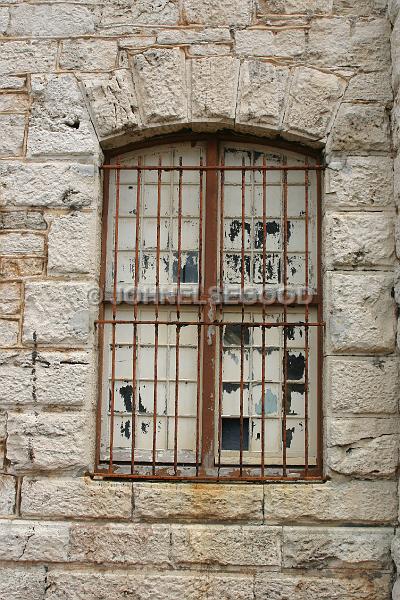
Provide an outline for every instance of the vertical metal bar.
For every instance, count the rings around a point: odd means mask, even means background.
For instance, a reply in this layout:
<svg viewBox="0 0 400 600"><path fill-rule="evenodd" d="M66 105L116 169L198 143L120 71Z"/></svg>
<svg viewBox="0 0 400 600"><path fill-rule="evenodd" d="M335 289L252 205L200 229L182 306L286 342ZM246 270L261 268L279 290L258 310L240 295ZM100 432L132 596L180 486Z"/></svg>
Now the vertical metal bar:
<svg viewBox="0 0 400 600"><path fill-rule="evenodd" d="M134 302L133 306L134 316L133 336L132 345L133 349L132 360L132 434L131 457L131 473L133 474L134 470L135 460L136 434L136 393L137 383L136 379L137 361L137 325L138 305L139 265L140 237L140 209L141 187L141 171L139 167L137 171L136 207L135 245L134 287ZM142 166L140 157L138 160L138 167Z"/></svg>
<svg viewBox="0 0 400 600"><path fill-rule="evenodd" d="M113 294L112 301L112 358L111 381L112 388L111 391L110 424L110 448L109 471L112 472L113 466L114 427L115 399L115 370L116 348L116 318L117 296L118 272L118 250L119 228L119 216L120 194L120 171L117 169L116 178L116 198L115 221L114 252Z"/></svg>
<svg viewBox="0 0 400 600"><path fill-rule="evenodd" d="M199 263L198 278L198 299L199 303L198 312L198 321L201 322L202 318L202 309L200 301L203 296L203 211L203 182L204 172L202 168L203 166L203 160L201 156L200 160L199 181L199 250L198 259ZM201 326L200 323L197 327L197 373L196 408L196 477L199 473L200 449L200 416L201 394L201 342L202 336Z"/></svg>
<svg viewBox="0 0 400 600"><path fill-rule="evenodd" d="M287 324L287 287L288 281L287 277L288 247L288 230L287 207L288 189L287 176L287 172L285 169L283 173L283 257L283 300L284 304L283 309L284 316L283 321ZM287 366L287 326L283 325L283 386L282 427L283 449L283 467L282 472L283 476L286 476L287 470L287 428ZM286 158L284 161L284 166L286 163Z"/></svg>
<svg viewBox="0 0 400 600"><path fill-rule="evenodd" d="M154 336L154 390L153 413L153 428L152 451L152 471L155 475L156 461L157 433L157 411L158 379L158 365L159 327L158 323L159 317L159 306L160 296L159 292L160 272L160 226L161 204L161 184L162 170L161 172L162 161L160 155L159 160L159 167L157 171L157 232L156 261L156 283L155 306L155 319L156 317Z"/></svg>
<svg viewBox="0 0 400 600"><path fill-rule="evenodd" d="M266 238L267 234L266 217L266 159L264 154L263 159L262 188L262 210L263 232L263 259L262 263L263 275L263 289L262 320L265 323L266 317L265 302L266 280ZM262 394L261 435L261 476L264 477L265 467L265 392L266 364L265 366L266 350L266 336L265 325L262 325Z"/></svg>
<svg viewBox="0 0 400 600"><path fill-rule="evenodd" d="M241 251L241 298L242 302L241 313L241 337L240 360L240 456L239 463L240 476L242 476L243 468L243 451L244 433L243 410L244 380L244 309L244 286L245 264L245 192L246 172L244 168L245 164L245 158L242 159L241 186L241 222L242 228Z"/></svg>
<svg viewBox="0 0 400 600"><path fill-rule="evenodd" d="M307 477L308 473L309 451L309 425L308 421L309 417L309 338L309 329L308 325L309 321L309 306L307 301L305 307L305 403L304 412L305 424L304 428L305 434L304 446L305 468L305 476ZM308 159L306 156L305 163L305 167L306 165L304 182L305 186L305 280L306 296L308 299L309 275L309 191L309 184Z"/></svg>
<svg viewBox="0 0 400 600"><path fill-rule="evenodd" d="M323 448L322 439L323 409L322 402L323 379L322 375L323 371L324 351L323 346L323 328L320 324L317 328L318 359L317 364L317 459L317 466L318 472L322 475ZM322 174L320 170L317 170L317 205L316 209L317 217L316 229L317 233L317 270L316 268L317 276L318 316L317 320L321 324L323 320L323 296L322 273L322 242L321 238L322 216ZM319 167L320 162L316 163Z"/></svg>
<svg viewBox="0 0 400 600"><path fill-rule="evenodd" d="M179 367L180 335L180 326L177 322L176 329L176 348L175 373L176 377L175 386L175 399L174 422L174 473L177 474L178 433L178 421L179 399ZM182 221L182 183L183 173L182 169L179 169L178 208L178 250L177 273L177 320L179 323L180 317L180 300L181 278L181 271ZM179 163L180 167L182 167L182 158L180 158Z"/></svg>
<svg viewBox="0 0 400 600"><path fill-rule="evenodd" d="M218 475L221 467L222 435L222 414L223 392L223 327L222 324L219 328L219 355L218 378ZM219 260L219 293L224 295L224 222L225 180L225 172L222 168L220 172L220 213L219 217L220 221ZM223 305L221 301L219 315L221 322L223 319ZM224 156L221 159L221 166L224 166Z"/></svg>

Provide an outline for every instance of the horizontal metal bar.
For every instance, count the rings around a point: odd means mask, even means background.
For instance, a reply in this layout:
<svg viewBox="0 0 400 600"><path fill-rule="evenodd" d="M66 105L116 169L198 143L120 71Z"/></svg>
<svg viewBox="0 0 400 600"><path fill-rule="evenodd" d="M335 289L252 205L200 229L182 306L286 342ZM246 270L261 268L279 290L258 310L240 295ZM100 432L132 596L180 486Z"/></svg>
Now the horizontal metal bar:
<svg viewBox="0 0 400 600"><path fill-rule="evenodd" d="M279 327L324 327L326 323L324 321L320 322L284 322L280 323L272 322L253 322L231 321L216 322L196 321L184 321L180 320L175 321L149 320L96 320L94 324L99 325L109 324L112 325L161 325L180 326L178 327L195 325L210 326L217 326L236 325L248 327L264 327L268 328Z"/></svg>
<svg viewBox="0 0 400 600"><path fill-rule="evenodd" d="M155 474L128 474L114 473L106 471L95 471L91 477L99 477L103 479L119 479L142 480L182 481L210 482L256 482L260 483L270 481L301 482L326 482L321 475L296 475L292 476L288 475L284 476L275 475L265 476L228 475L214 476L178 475Z"/></svg>
<svg viewBox="0 0 400 600"><path fill-rule="evenodd" d="M280 171L300 171L304 172L309 171L319 171L327 169L325 165L315 165L293 166L287 165L277 166L273 165L269 166L234 166L218 165L212 166L208 165L198 166L189 165L177 166L145 166L133 165L134 166L113 165L107 164L100 167L103 170L112 170L119 171L123 170L132 171L178 171L176 172L185 171L228 171L249 172Z"/></svg>

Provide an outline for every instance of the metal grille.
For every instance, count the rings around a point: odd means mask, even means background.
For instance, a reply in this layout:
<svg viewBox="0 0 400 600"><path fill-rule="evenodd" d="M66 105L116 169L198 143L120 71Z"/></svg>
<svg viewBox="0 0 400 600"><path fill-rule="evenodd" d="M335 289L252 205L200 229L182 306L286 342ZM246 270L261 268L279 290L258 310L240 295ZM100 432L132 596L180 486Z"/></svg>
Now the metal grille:
<svg viewBox="0 0 400 600"><path fill-rule="evenodd" d="M317 157L263 146L220 141L214 137L203 141L167 144L121 156L105 166L105 207L103 241L102 305L98 325L100 353L100 391L97 426L96 475L112 477L214 481L219 480L317 479L321 477L321 451L320 434L322 321L320 279L320 223L321 167Z"/></svg>

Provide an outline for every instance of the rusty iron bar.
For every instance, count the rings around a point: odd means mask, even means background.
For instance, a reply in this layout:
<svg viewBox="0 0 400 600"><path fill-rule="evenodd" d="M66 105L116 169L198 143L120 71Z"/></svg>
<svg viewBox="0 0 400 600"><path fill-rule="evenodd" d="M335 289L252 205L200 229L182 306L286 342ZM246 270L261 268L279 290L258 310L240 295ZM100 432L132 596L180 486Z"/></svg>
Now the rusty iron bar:
<svg viewBox="0 0 400 600"><path fill-rule="evenodd" d="M282 470L283 476L286 476L287 466L287 433L286 429L287 423L286 419L287 415L287 379L288 375L287 344L287 330L284 326L283 331L283 372L282 417L282 437L283 441L282 454ZM287 267L288 255L287 251L288 239L288 229L287 206L288 192L287 171L283 171L283 232L284 236L283 243L283 286L286 291L287 284ZM287 322L287 309L285 304L283 310L284 315L283 320Z"/></svg>
<svg viewBox="0 0 400 600"><path fill-rule="evenodd" d="M239 462L240 475L242 475L243 467L243 456L244 434L244 418L243 414L244 392L244 328L243 324L244 320L244 304L242 301L241 312L241 320L240 335L241 339L240 354L240 438L239 453L240 457ZM244 290L245 264L245 211L246 171L242 170L241 175L241 225L242 229L241 242L241 289ZM242 162L242 167L245 166L245 160L243 157Z"/></svg>
<svg viewBox="0 0 400 600"><path fill-rule="evenodd" d="M265 388L266 366L265 362L266 356L266 336L265 325L262 328L262 373L261 377L262 383L261 400L262 404L261 427L261 476L264 477L265 467ZM267 238L266 215L267 202L266 193L267 175L266 171L263 171L262 176L262 208L263 230L263 297L265 293L266 279L266 244ZM263 305L262 314L263 324L266 319L266 314L265 305ZM266 160L264 154L263 161L263 167L265 166Z"/></svg>
<svg viewBox="0 0 400 600"><path fill-rule="evenodd" d="M180 350L180 311L179 300L181 281L181 257L182 235L182 192L183 172L181 168L178 173L179 180L178 183L178 251L177 274L177 293L178 302L176 311L177 313L176 338L175 375L175 397L174 420L174 470L177 474L178 452L178 419L179 397L179 374L180 358L179 354ZM182 167L182 157L180 157L179 162L180 167Z"/></svg>
<svg viewBox="0 0 400 600"><path fill-rule="evenodd" d="M306 167L294 165L283 165L279 166L275 165L265 166L245 166L244 171L255 171L262 172L263 170L268 171L303 171L307 169L309 171L322 171L326 169L326 166L322 165L310 165ZM204 165L202 168L203 171L243 171L243 166L219 165ZM163 166L162 171L198 171L200 167L193 165L181 166ZM138 166L119 166L112 164L107 164L100 167L103 170L138 170ZM159 166L143 166L139 170L146 171L157 171Z"/></svg>
<svg viewBox="0 0 400 600"><path fill-rule="evenodd" d="M100 477L106 479L119 479L167 481L192 481L208 483L213 482L252 482L256 483L271 482L282 482L282 481L295 483L308 481L313 482L319 482L323 483L327 480L319 474L311 475L310 474L306 477L302 474L282 477L281 475L266 475L263 479L258 476L251 476L234 474L230 475L210 475L206 476L184 475L171 475L163 473L158 475L139 474L132 475L124 473L110 473L107 471L95 471L92 477Z"/></svg>
<svg viewBox="0 0 400 600"><path fill-rule="evenodd" d="M201 349L202 329L201 325L202 315L202 308L199 303L198 312L197 339L197 376L196 399L196 474L198 477L200 458L200 424L201 402ZM199 241L198 264L198 290L199 301L203 293L203 180L204 174L202 168L200 168L199 175ZM200 161L200 167L203 167L203 159L201 156Z"/></svg>
<svg viewBox="0 0 400 600"><path fill-rule="evenodd" d="M305 473L306 477L308 473L309 451L309 369L309 329L307 324L305 327L305 382L304 395L305 409L304 418L305 422L304 429L305 433L304 446L304 453ZM307 290L309 283L309 201L309 172L306 170L304 174L305 178L304 182L305 188L305 285ZM305 322L308 323L309 319L309 308L307 304L305 307ZM308 158L305 158L305 164L308 165Z"/></svg>
<svg viewBox="0 0 400 600"><path fill-rule="evenodd" d="M223 327L219 327L219 353L218 376L218 473L220 472L221 464L222 440L222 417L223 395ZM224 286L224 243L225 195L225 170L220 170L220 213L219 217L220 221L220 225L219 256L219 286L221 290ZM220 319L223 321L222 307L220 307ZM221 158L221 165L224 166L224 155Z"/></svg>
<svg viewBox="0 0 400 600"><path fill-rule="evenodd" d="M272 328L276 327L280 328L291 327L325 327L326 323L324 321L318 322L312 322L306 323L302 321L294 322L261 322L254 322L246 321L242 323L244 327L261 327ZM153 320L98 320L94 322L99 325L110 324L116 324L120 325L125 324L131 324L154 325L155 321ZM163 320L159 320L158 325L166 325L173 326L180 325L180 327L194 325L209 325L209 321L186 321L178 320L171 321ZM226 325L238 324L236 321L213 321L213 327L223 327Z"/></svg>
<svg viewBox="0 0 400 600"><path fill-rule="evenodd" d="M158 323L159 315L159 291L160 269L160 232L161 210L161 194L162 172L161 170L162 162L161 156L159 159L159 169L157 173L157 230L156 234L157 238L156 245L156 285L157 303L155 309L155 316L156 322L154 328L154 369L153 412L153 428L152 451L152 467L153 473L155 473L156 465L157 431L157 417L158 375L158 357L159 335L159 327Z"/></svg>

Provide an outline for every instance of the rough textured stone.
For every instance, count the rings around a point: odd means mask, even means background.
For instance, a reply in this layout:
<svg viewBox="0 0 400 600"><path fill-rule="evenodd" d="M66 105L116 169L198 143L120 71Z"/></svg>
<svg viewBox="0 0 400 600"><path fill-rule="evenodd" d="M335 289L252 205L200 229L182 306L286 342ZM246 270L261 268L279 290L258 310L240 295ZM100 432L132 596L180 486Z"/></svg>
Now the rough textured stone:
<svg viewBox="0 0 400 600"><path fill-rule="evenodd" d="M281 566L281 529L277 527L243 526L226 526L194 525L192 526L176 526L172 528L172 557L175 562L186 566L196 564L204 565L215 564L223 566L233 565L250 566Z"/></svg>
<svg viewBox="0 0 400 600"><path fill-rule="evenodd" d="M175 0L138 0L133 3L129 0L109 0L105 4L102 11L99 27L99 32L113 33L120 35L127 33L132 33L132 27L138 25L161 25L165 26L178 24L179 14L178 2Z"/></svg>
<svg viewBox="0 0 400 600"><path fill-rule="evenodd" d="M326 411L360 414L371 413L397 413L398 402L399 368L397 360L393 358L376 358L328 358L327 365L326 383L327 387L326 396L329 400L326 404Z"/></svg>
<svg viewBox="0 0 400 600"><path fill-rule="evenodd" d="M87 283L61 282L31 282L26 285L25 292L25 314L23 332L23 340L31 344L35 341L40 344L59 344L63 345L74 344L78 345L86 342L89 334L89 305L88 294L90 287Z"/></svg>
<svg viewBox="0 0 400 600"><path fill-rule="evenodd" d="M0 522L0 556L1 560L12 561L30 561L63 562L68 560L69 525L66 523L44 523L32 521L10 520Z"/></svg>
<svg viewBox="0 0 400 600"><path fill-rule="evenodd" d="M170 525L157 525L141 524L129 525L125 524L103 525L90 525L80 524L72 526L69 555L71 560L83 563L97 563L102 565L111 563L134 564L156 564L158 568L170 564Z"/></svg>
<svg viewBox="0 0 400 600"><path fill-rule="evenodd" d="M62 44L62 48L60 58L60 67L64 70L97 71L97 70L104 71L110 70L116 67L117 53L117 40L93 39L64 40Z"/></svg>
<svg viewBox="0 0 400 600"><path fill-rule="evenodd" d="M56 471L60 470L74 472L88 469L90 460L92 436L87 434L91 426L89 414L37 413L24 411L24 413L9 413L7 423L7 458L12 472L27 473L33 470L40 471Z"/></svg>
<svg viewBox="0 0 400 600"><path fill-rule="evenodd" d="M0 516L6 516L11 515L15 512L16 496L16 480L14 477L7 475L0 475Z"/></svg>
<svg viewBox="0 0 400 600"><path fill-rule="evenodd" d="M276 32L266 29L238 30L235 35L235 48L238 55L273 57L284 57L295 58L301 56L305 51L306 46L305 37L305 29L286 29Z"/></svg>
<svg viewBox="0 0 400 600"><path fill-rule="evenodd" d="M19 233L9 232L9 233L0 233L0 254L5 255L43 255L45 248L45 239L43 235L32 233Z"/></svg>
<svg viewBox="0 0 400 600"><path fill-rule="evenodd" d="M397 570L399 570L400 568L400 534L399 530L397 530L394 537L392 541L391 548L392 558L396 566Z"/></svg>
<svg viewBox="0 0 400 600"><path fill-rule="evenodd" d="M332 10L333 0L257 0L257 12L260 14L296 14L303 13L308 14L312 13L319 14L329 14Z"/></svg>
<svg viewBox="0 0 400 600"><path fill-rule="evenodd" d="M197 44L204 43L209 44L218 42L219 43L223 42L230 43L232 42L229 27L220 27L210 28L206 28L196 29L164 29L157 34L157 44L166 45L189 44ZM136 42L140 45L140 37ZM125 47L126 42L123 42Z"/></svg>
<svg viewBox="0 0 400 600"><path fill-rule="evenodd" d="M252 4L250 0L231 0L221 3L217 3L212 0L183 0L183 15L187 23L205 23L212 26L221 25L229 25L233 24L237 26L242 25L249 25L252 17Z"/></svg>
<svg viewBox="0 0 400 600"><path fill-rule="evenodd" d="M140 122L137 99L131 74L128 70L120 69L107 76L83 79L83 83L93 116L96 130L100 138L109 136L124 131L137 128Z"/></svg>
<svg viewBox="0 0 400 600"><path fill-rule="evenodd" d="M0 213L0 229L27 229L42 230L46 229L47 225L42 213L31 211L11 211L9 212Z"/></svg>
<svg viewBox="0 0 400 600"><path fill-rule="evenodd" d="M262 508L263 492L261 486L242 486L203 484L182 485L178 484L165 484L161 485L144 483L135 483L134 488L134 500L135 504L134 519L139 520L160 520L164 519L186 521L193 519L200 521L245 521L249 523L262 521Z"/></svg>
<svg viewBox="0 0 400 600"><path fill-rule="evenodd" d="M0 283L0 314L10 316L19 313L21 306L21 287L19 283Z"/></svg>
<svg viewBox="0 0 400 600"><path fill-rule="evenodd" d="M334 12L345 15L364 16L372 17L374 14L384 16L386 12L387 4L387 0L360 0L355 3L351 0L334 0L333 4Z"/></svg>
<svg viewBox="0 0 400 600"><path fill-rule="evenodd" d="M43 600L45 594L46 582L46 572L45 567L31 567L22 569L2 566L2 575L0 579L0 597L5 600L21 600L21 598L28 598L31 600Z"/></svg>
<svg viewBox="0 0 400 600"><path fill-rule="evenodd" d="M17 344L18 340L20 325L19 321L12 320L0 319L0 345L6 347L12 346Z"/></svg>
<svg viewBox="0 0 400 600"><path fill-rule="evenodd" d="M348 209L359 210L364 208L373 209L380 209L390 206L393 201L393 161L387 157L370 156L368 157L349 157L342 161L328 163L328 168L326 174L326 201L338 209Z"/></svg>
<svg viewBox="0 0 400 600"><path fill-rule="evenodd" d="M137 92L141 102L141 106L146 123L160 123L183 120L187 118L187 95L184 54L179 48L172 49L152 49L133 56L134 74Z"/></svg>
<svg viewBox="0 0 400 600"><path fill-rule="evenodd" d="M392 89L390 83L390 77L388 72L384 71L382 72L364 73L360 73L351 78L344 97L345 102L361 101L366 102L377 102L388 103L392 101L393 95Z"/></svg>
<svg viewBox="0 0 400 600"><path fill-rule="evenodd" d="M191 109L192 119L201 121L211 119L225 120L228 119L234 119L236 107L236 97L238 85L239 61L231 57L213 57L211 58L192 59L191 64Z"/></svg>
<svg viewBox="0 0 400 600"><path fill-rule="evenodd" d="M43 259L31 258L2 258L0 261L0 279L20 278L24 277L41 275L43 271L44 263Z"/></svg>
<svg viewBox="0 0 400 600"><path fill-rule="evenodd" d="M21 156L23 153L23 148L25 132L25 115L0 114L0 126L2 133L0 140L0 156Z"/></svg>
<svg viewBox="0 0 400 600"><path fill-rule="evenodd" d="M392 83L394 92L397 92L399 86L400 80L400 47L399 49L400 41L400 21L398 18L394 23L391 38L392 69Z"/></svg>
<svg viewBox="0 0 400 600"><path fill-rule="evenodd" d="M89 478L76 477L70 478L48 478L24 477L22 487L21 513L23 517L53 517L61 519L65 517L75 518L118 519L129 520L132 512L132 484L127 482L121 483L116 483L104 481L93 481Z"/></svg>
<svg viewBox="0 0 400 600"><path fill-rule="evenodd" d="M69 74L60 75L36 75L32 77L32 87L33 101L28 138L28 152L29 156L97 155L99 151L98 145L88 113L84 104L82 95L75 78Z"/></svg>
<svg viewBox="0 0 400 600"><path fill-rule="evenodd" d="M378 353L391 352L394 348L395 335L394 304L392 297L393 276L381 274L362 273L364 274L333 274L329 275L328 292L329 302L328 327L330 348L335 352Z"/></svg>
<svg viewBox="0 0 400 600"><path fill-rule="evenodd" d="M83 35L93 33L95 25L93 12L88 7L70 4L56 3L51 4L35 5L25 3L14 7L10 10L10 23L8 29L8 34L15 37L23 36L46 37Z"/></svg>
<svg viewBox="0 0 400 600"><path fill-rule="evenodd" d="M50 228L48 239L48 273L54 275L60 275L68 273L93 273L95 268L96 250L95 246L96 238L96 227L95 214L91 213L79 213L75 212L68 215L55 217L52 221Z"/></svg>
<svg viewBox="0 0 400 600"><path fill-rule="evenodd" d="M21 77L16 76L8 75L10 76L4 75L0 75L0 90L4 91L13 90L23 91L26 87L26 76L19 76Z"/></svg>
<svg viewBox="0 0 400 600"><path fill-rule="evenodd" d="M35 40L2 40L0 43L0 73L14 75L40 71L43 72L48 72L55 69L57 52L57 42L52 42L48 40L39 41Z"/></svg>
<svg viewBox="0 0 400 600"><path fill-rule="evenodd" d="M396 482L385 481L373 482L352 481L344 483L328 482L322 484L294 485L281 485L273 484L265 485L264 517L266 522L308 523L322 521L331 521L350 524L375 523L391 523L397 519L397 511Z"/></svg>
<svg viewBox="0 0 400 600"><path fill-rule="evenodd" d="M392 23L394 23L397 17L400 10L400 0L388 0L388 14Z"/></svg>
<svg viewBox="0 0 400 600"><path fill-rule="evenodd" d="M314 138L322 138L328 133L338 102L344 91L345 87L344 81L334 75L307 68L300 68L295 70L294 78L289 90L289 100L284 122L285 128L289 131L298 132Z"/></svg>
<svg viewBox="0 0 400 600"><path fill-rule="evenodd" d="M0 205L5 206L51 207L77 209L89 206L98 202L97 196L98 190L97 175L93 165L79 164L74 162L46 163L42 164L9 162L0 165L0 175L2 183L0 190Z"/></svg>
<svg viewBox="0 0 400 600"><path fill-rule="evenodd" d="M254 60L246 61L242 63L240 71L239 99L236 119L240 122L257 124L260 123L277 128L281 125L284 105L289 79L289 71L287 68L277 67L272 64L261 61Z"/></svg>
<svg viewBox="0 0 400 600"><path fill-rule="evenodd" d="M354 569L358 571L365 570L391 570L390 546L393 535L393 530L388 528L358 528L322 527L307 529L303 527L283 527L283 545L284 549L283 566L287 568L312 569Z"/></svg>
<svg viewBox="0 0 400 600"><path fill-rule="evenodd" d="M332 134L328 144L329 151L365 151L384 150L388 151L390 148L389 133L389 122L388 115L384 106L372 104L351 104L343 103L339 109L337 117L334 123Z"/></svg>
<svg viewBox="0 0 400 600"><path fill-rule="evenodd" d="M385 267L393 264L394 254L393 218L390 214L380 213L348 213L335 213L326 215L325 222L325 241L327 250L325 262L326 269L345 268L357 268Z"/></svg>
<svg viewBox="0 0 400 600"><path fill-rule="evenodd" d="M8 93L6 94L0 94L0 112L6 112L21 113L29 109L29 96L21 93L16 94Z"/></svg>

